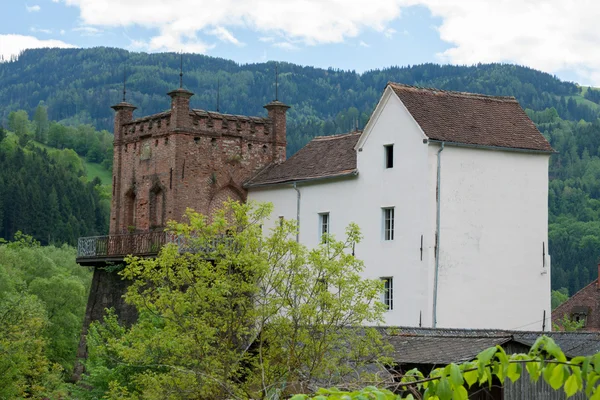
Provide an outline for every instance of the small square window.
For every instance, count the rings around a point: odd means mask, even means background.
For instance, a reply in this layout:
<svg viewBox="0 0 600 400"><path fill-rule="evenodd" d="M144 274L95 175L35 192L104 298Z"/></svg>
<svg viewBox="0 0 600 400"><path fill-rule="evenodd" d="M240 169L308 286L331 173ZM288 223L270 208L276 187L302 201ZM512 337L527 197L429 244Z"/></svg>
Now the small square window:
<svg viewBox="0 0 600 400"><path fill-rule="evenodd" d="M329 234L330 231L329 226L330 221L329 214L330 213L320 213L319 216L319 236L323 242L323 236Z"/></svg>
<svg viewBox="0 0 600 400"><path fill-rule="evenodd" d="M393 206L388 208L383 208L383 222L384 240L388 241L389 240L394 240L394 210Z"/></svg>
<svg viewBox="0 0 600 400"><path fill-rule="evenodd" d="M382 301L384 305L385 305L387 310L392 310L393 308L393 278L391 277L382 277L384 278L379 278L383 281L384 285L384 289L382 295Z"/></svg>
<svg viewBox="0 0 600 400"><path fill-rule="evenodd" d="M393 144L389 145L385 145L384 147L385 155L385 167L386 169L393 168L394 160L394 155L393 148L394 148Z"/></svg>

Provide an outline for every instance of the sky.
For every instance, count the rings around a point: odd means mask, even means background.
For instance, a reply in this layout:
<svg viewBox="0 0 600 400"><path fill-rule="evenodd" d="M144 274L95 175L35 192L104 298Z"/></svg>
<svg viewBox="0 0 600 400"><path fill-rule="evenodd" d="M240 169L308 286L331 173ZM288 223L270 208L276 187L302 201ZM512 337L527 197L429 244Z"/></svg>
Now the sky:
<svg viewBox="0 0 600 400"><path fill-rule="evenodd" d="M1 9L0 54L5 60L27 48L50 47L83 47L106 46L145 52L178 51L199 53L233 60L240 63L253 63L275 60L326 68L330 67L360 72L392 66L414 65L428 62L465 65L493 62L514 63L531 67L583 85L600 86L600 31L595 25L600 19L600 2L592 0L243 0L4 0Z"/></svg>

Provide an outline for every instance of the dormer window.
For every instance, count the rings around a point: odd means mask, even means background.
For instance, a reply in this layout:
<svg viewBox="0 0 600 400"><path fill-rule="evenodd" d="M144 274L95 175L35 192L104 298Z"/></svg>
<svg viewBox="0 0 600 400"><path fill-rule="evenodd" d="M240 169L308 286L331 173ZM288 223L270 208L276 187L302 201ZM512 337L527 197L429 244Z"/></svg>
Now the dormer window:
<svg viewBox="0 0 600 400"><path fill-rule="evenodd" d="M584 306L576 306L572 308L571 317L571 321L577 323L584 321L583 322L582 326L585 327L588 313L588 308Z"/></svg>
<svg viewBox="0 0 600 400"><path fill-rule="evenodd" d="M385 145L384 147L385 167L386 169L393 168L394 164L394 160L393 155L394 155L393 150L394 146L395 145L391 144L389 145Z"/></svg>

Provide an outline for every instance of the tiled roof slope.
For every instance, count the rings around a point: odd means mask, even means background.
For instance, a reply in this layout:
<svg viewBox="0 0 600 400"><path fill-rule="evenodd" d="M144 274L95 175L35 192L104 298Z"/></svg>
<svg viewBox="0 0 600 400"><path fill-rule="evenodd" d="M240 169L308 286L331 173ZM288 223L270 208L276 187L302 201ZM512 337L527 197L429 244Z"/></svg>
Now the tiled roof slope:
<svg viewBox="0 0 600 400"><path fill-rule="evenodd" d="M465 144L533 150L553 153L553 149L521 107L514 97L501 97L416 87L390 82L390 86L428 137L435 140Z"/></svg>
<svg viewBox="0 0 600 400"><path fill-rule="evenodd" d="M564 315L571 318L571 314L580 310L585 310L587 313L585 325L582 330L588 331L600 331L600 286L597 279L595 280L574 294L568 299L552 311L552 317L553 323L560 325Z"/></svg>
<svg viewBox="0 0 600 400"><path fill-rule="evenodd" d="M357 159L355 147L360 137L360 131L346 134L316 137L304 147L283 163L269 166L255 176L244 185L247 187L286 183L298 181L336 177L355 174L357 170Z"/></svg>

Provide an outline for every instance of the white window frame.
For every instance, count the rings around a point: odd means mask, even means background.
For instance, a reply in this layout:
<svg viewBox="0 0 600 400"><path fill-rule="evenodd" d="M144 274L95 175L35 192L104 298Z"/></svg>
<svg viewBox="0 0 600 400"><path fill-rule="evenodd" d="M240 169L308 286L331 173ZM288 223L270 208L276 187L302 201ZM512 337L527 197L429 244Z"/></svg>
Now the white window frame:
<svg viewBox="0 0 600 400"><path fill-rule="evenodd" d="M387 169L393 169L394 167L394 144L387 144L385 145L384 146L384 168ZM391 166L389 166L390 162L391 160Z"/></svg>
<svg viewBox="0 0 600 400"><path fill-rule="evenodd" d="M323 235L328 234L330 234L331 229L330 228L330 220L331 222L330 213L328 212L323 212L318 214L319 216L319 238L322 242L323 240Z"/></svg>
<svg viewBox="0 0 600 400"><path fill-rule="evenodd" d="M383 241L393 241L395 234L395 207L382 207L382 219Z"/></svg>
<svg viewBox="0 0 600 400"><path fill-rule="evenodd" d="M393 277L381 277L380 280L382 280L384 284L384 287L381 298L382 303L385 305L388 311L393 310L394 304L394 300L393 293L394 295L393 284Z"/></svg>

